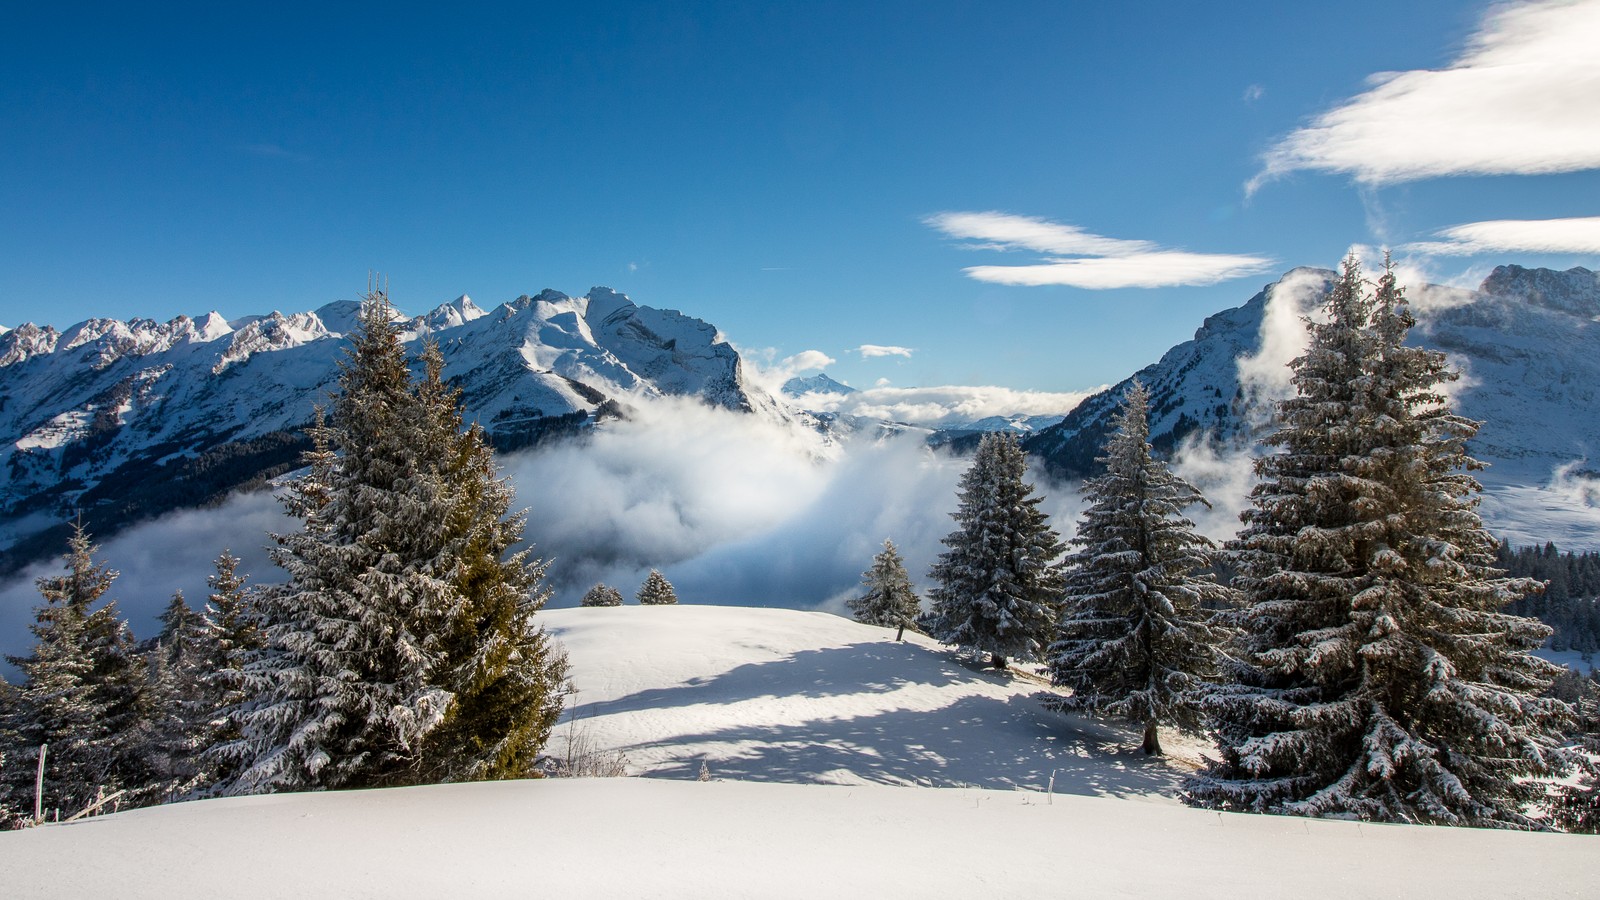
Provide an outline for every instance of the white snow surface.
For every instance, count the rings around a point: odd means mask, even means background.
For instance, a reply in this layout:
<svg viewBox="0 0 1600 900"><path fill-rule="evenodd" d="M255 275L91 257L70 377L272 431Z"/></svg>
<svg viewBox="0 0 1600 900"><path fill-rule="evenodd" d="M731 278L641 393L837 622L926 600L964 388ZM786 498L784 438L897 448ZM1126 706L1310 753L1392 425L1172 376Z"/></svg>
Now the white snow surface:
<svg viewBox="0 0 1600 900"><path fill-rule="evenodd" d="M547 610L538 618L569 644L577 687L578 726L628 751L632 771L671 777L537 780L197 801L0 834L0 879L6 898L115 897L885 897L1358 897L1543 898L1592 896L1598 838L1211 813L1146 799L1150 771L1178 769L1131 758L1133 735L1046 713L1028 698L1038 686L972 670L922 639L896 645L892 633L821 614L780 610L671 606ZM1052 796L1029 783L1049 767L1066 767ZM913 787L864 783L918 780L989 787ZM704 758L713 781L693 780Z"/></svg>

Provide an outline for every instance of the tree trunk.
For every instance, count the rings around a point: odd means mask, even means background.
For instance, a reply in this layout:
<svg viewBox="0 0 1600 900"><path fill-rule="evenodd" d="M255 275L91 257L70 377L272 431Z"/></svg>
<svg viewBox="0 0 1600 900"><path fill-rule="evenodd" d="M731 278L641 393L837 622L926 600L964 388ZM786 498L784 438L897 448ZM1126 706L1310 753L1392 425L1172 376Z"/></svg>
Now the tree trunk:
<svg viewBox="0 0 1600 900"><path fill-rule="evenodd" d="M1003 671L1008 669L1006 656L998 653L991 653L991 664L993 669Z"/></svg>
<svg viewBox="0 0 1600 900"><path fill-rule="evenodd" d="M905 623L901 622L899 627L895 641L899 642L903 641L903 637L905 629Z"/></svg>
<svg viewBox="0 0 1600 900"><path fill-rule="evenodd" d="M1164 754L1159 741L1157 722L1154 718L1146 721L1143 740L1143 752L1147 755L1159 756Z"/></svg>

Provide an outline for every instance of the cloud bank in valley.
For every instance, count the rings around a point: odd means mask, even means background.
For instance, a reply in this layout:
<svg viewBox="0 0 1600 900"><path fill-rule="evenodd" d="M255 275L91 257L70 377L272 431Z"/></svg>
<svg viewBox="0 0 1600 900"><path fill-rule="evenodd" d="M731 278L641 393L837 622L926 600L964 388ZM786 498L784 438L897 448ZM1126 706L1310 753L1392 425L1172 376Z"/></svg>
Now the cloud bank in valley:
<svg viewBox="0 0 1600 900"><path fill-rule="evenodd" d="M1111 238L1093 234L1079 227L1043 219L995 211L975 212L941 212L924 218L924 223L949 237L967 241L965 249L992 251L1031 251L1045 255L1041 262L1024 265L978 265L962 270L972 279L997 284L1021 286L1063 285L1085 289L1148 288L1207 285L1264 272L1272 266L1272 260L1254 255L1198 253L1162 247L1150 241Z"/></svg>
<svg viewBox="0 0 1600 900"><path fill-rule="evenodd" d="M1346 174L1363 184L1380 185L1453 175L1530 175L1580 171L1600 166L1600 26L1600 0L1496 4L1457 58L1445 68L1376 74L1368 90L1323 113L1276 144L1263 156L1263 169L1246 185L1249 192L1299 169Z"/></svg>

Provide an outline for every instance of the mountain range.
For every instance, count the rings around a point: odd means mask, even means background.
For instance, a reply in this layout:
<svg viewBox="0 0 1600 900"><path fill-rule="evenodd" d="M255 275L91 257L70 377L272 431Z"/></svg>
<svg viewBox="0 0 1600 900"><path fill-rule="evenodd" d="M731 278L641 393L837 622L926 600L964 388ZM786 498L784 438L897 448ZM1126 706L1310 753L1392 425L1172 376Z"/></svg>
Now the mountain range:
<svg viewBox="0 0 1600 900"><path fill-rule="evenodd" d="M167 321L92 319L62 331L26 323L0 336L0 574L60 550L69 518L79 515L94 534L106 536L133 522L179 507L215 503L234 490L256 486L294 467L307 444L302 431L337 382L341 360L361 303L341 300L310 312L256 316L230 321L216 313ZM465 296L402 324L405 340L437 340L470 415L483 425L497 449L525 448L556 434L574 432L657 396L689 396L722 408L786 418L786 409L748 381L740 357L709 323L672 311L639 306L623 295L599 286L580 298L549 290L484 311Z"/></svg>
<svg viewBox="0 0 1600 900"><path fill-rule="evenodd" d="M797 408L808 395L844 394L854 390L824 374L790 380L776 397L757 386L737 352L711 324L676 311L640 306L622 294L598 286L579 298L549 290L484 311L465 296L400 324L407 340L437 340L468 411L502 451L529 447L556 436L578 433L658 397L678 396L803 427L861 434L920 434L931 444L965 448L983 431L1013 430L1048 472L1067 479L1089 473L1122 392L1135 376L1152 390L1152 439L1163 452L1249 455L1271 422L1272 403L1292 390L1286 365L1305 345L1304 323L1335 276L1327 270L1295 268L1241 305L1206 318L1193 339L1058 417L1011 415L935 427L808 414ZM61 331L26 323L0 332L0 576L61 550L68 520L77 515L100 537L167 510L216 503L233 491L260 485L294 467L306 445L302 430L335 383L360 303L342 300L309 312L226 319L216 313L167 321L92 319ZM1443 350L1464 376L1450 388L1460 411L1485 423L1470 448L1487 464L1485 514L1497 528L1519 540L1557 539L1569 545L1600 546L1600 491L1584 461L1600 443L1595 393L1600 389L1600 276L1583 268L1561 272L1502 265L1474 291L1428 286L1413 287L1414 342Z"/></svg>

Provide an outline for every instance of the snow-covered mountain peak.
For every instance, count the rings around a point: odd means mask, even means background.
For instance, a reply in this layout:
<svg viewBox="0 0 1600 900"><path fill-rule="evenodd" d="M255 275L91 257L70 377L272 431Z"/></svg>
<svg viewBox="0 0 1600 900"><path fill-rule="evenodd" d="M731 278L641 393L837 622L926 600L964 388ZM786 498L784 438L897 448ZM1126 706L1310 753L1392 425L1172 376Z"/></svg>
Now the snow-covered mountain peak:
<svg viewBox="0 0 1600 900"><path fill-rule="evenodd" d="M833 379L824 372L813 376L804 377L798 376L788 379L781 387L781 393L793 398L799 398L807 394L845 395L857 392L857 389Z"/></svg>
<svg viewBox="0 0 1600 900"><path fill-rule="evenodd" d="M595 286L584 296L587 302L586 317L592 322L605 322L616 316L637 307L627 295L602 286Z"/></svg>
<svg viewBox="0 0 1600 900"><path fill-rule="evenodd" d="M1495 268L1482 284L1480 291L1488 296L1518 298L1527 303L1558 311L1590 318L1600 314L1600 274L1581 267L1576 267L1563 272L1546 269L1530 269L1514 265L1505 265Z"/></svg>
<svg viewBox="0 0 1600 900"><path fill-rule="evenodd" d="M308 312L248 316L229 323L218 313L169 321L92 319L61 332L27 323L0 335L0 568L60 551L59 528L79 508L99 538L109 537L122 524L190 502L215 499L232 486L270 477L293 465L304 445L301 431L337 380L338 364L360 314L359 301L337 301ZM640 403L666 396L694 397L710 405L784 418L789 414L744 377L739 356L706 321L641 305L602 286L577 299L554 289L518 298L488 314L464 295L414 319L395 314L405 342L426 336L438 341L445 358L445 375L460 387L469 417L481 422L499 448L513 449L577 430Z"/></svg>

